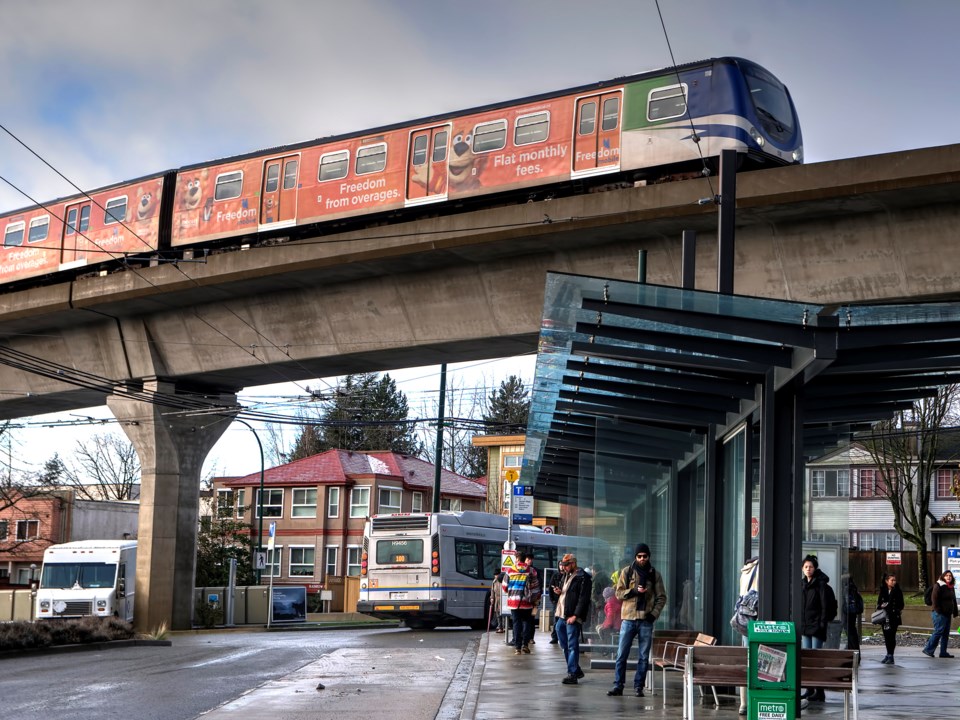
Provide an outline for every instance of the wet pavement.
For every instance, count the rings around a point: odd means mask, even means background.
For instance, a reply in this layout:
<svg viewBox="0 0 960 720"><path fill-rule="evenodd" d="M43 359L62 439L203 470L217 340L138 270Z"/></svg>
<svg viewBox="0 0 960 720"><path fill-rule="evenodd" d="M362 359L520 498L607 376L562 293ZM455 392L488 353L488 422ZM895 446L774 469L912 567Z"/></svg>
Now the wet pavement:
<svg viewBox="0 0 960 720"><path fill-rule="evenodd" d="M588 659L580 662L586 676L575 687L561 684L566 671L560 646L548 644L547 635L533 646L531 655L514 656L513 648L504 644L503 635L486 634L482 637L460 720L498 720L508 718L559 718L563 720L635 718L639 716L653 720L682 718L682 673L668 673L666 699L660 694L660 673L656 675L656 695L636 699L629 690L623 697L608 697L605 692L612 686L613 670L590 670ZM861 651L861 666L859 674L859 719L864 720L914 720L921 717L953 717L960 702L960 653L956 659L927 658L918 647L898 648L893 666L880 664L885 652L882 646L864 646ZM697 701L693 717L723 720L738 718L739 695L719 695L720 705L717 709L709 692ZM813 703L801 713L803 717L844 717L843 693L827 690L825 703ZM628 683L633 671L628 671Z"/></svg>

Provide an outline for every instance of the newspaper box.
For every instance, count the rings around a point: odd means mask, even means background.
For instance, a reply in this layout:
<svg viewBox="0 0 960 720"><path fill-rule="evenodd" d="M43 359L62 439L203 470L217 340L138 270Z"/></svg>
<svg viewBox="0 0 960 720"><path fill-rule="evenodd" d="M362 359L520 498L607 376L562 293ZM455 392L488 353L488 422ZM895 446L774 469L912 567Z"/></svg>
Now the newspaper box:
<svg viewBox="0 0 960 720"><path fill-rule="evenodd" d="M798 671L797 658L797 640L795 627L792 622L771 621L759 621L750 623L748 631L748 673L747 682L748 720L793 720L796 716Z"/></svg>

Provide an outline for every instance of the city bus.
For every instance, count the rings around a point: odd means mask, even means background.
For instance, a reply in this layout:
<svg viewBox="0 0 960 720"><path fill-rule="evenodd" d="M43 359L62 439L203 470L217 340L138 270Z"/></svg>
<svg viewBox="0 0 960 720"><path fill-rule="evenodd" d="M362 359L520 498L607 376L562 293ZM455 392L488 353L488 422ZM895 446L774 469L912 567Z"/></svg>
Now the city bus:
<svg viewBox="0 0 960 720"><path fill-rule="evenodd" d="M501 555L508 538L507 517L476 511L459 512L378 514L371 517L365 525L361 562L361 578L358 611L378 618L403 620L406 626L415 629L467 625L476 629L486 628L490 610L490 593L493 579L501 568ZM601 540L548 533L537 527L521 525L513 528L511 539L516 549L532 551L543 583L546 569L555 569L559 558L566 552L576 553L579 566L586 567L598 563L609 568L613 559L608 545Z"/></svg>

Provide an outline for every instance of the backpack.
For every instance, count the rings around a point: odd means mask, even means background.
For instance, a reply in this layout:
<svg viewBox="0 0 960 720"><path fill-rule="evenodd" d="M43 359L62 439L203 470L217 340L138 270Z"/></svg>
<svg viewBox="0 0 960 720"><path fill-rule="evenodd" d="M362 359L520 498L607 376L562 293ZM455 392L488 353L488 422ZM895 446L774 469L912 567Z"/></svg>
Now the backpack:
<svg viewBox="0 0 960 720"><path fill-rule="evenodd" d="M826 622L832 621L837 617L838 607L837 599L833 590L829 585L824 584L823 589L824 608L823 609Z"/></svg>
<svg viewBox="0 0 960 720"><path fill-rule="evenodd" d="M847 615L858 615L864 613L864 603L861 594L856 590L851 590L848 596L847 611Z"/></svg>
<svg viewBox="0 0 960 720"><path fill-rule="evenodd" d="M731 627L741 635L747 636L748 632L749 622L757 620L758 616L758 610L759 596L757 590L751 590L745 594L739 597L736 603L735 611L730 621Z"/></svg>
<svg viewBox="0 0 960 720"><path fill-rule="evenodd" d="M933 584L929 584L926 589L924 596L924 601L925 605L929 606L933 606L932 590L933 592Z"/></svg>

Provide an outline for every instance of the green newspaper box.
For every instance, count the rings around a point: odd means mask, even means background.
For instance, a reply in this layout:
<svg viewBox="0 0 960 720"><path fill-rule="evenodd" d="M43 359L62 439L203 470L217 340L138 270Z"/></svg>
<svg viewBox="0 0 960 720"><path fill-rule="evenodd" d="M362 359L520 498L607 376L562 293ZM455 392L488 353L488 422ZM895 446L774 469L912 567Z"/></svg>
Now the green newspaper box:
<svg viewBox="0 0 960 720"><path fill-rule="evenodd" d="M750 623L748 630L748 667L747 684L748 720L794 720L796 715L797 693L797 653L795 623L782 621L758 621Z"/></svg>

